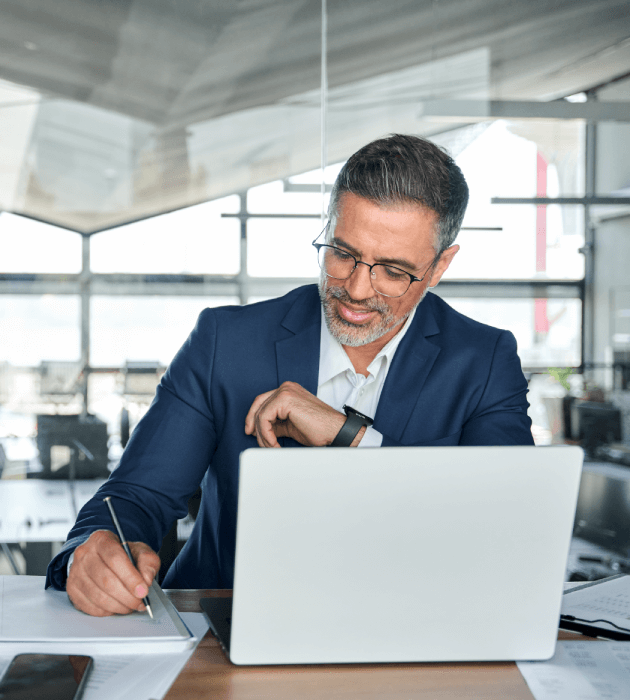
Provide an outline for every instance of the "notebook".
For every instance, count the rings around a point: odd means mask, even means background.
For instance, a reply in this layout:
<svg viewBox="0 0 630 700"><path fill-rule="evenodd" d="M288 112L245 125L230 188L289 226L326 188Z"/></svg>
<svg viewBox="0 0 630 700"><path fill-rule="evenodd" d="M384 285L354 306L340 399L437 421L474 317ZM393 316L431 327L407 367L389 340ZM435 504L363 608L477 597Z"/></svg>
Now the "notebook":
<svg viewBox="0 0 630 700"><path fill-rule="evenodd" d="M583 455L578 446L502 447L398 447L371 449L325 448L295 449L250 449L241 455L233 600L213 598L201 602L213 628L234 664L293 664L525 660L550 659L555 649L566 565L577 499Z"/></svg>
<svg viewBox="0 0 630 700"><path fill-rule="evenodd" d="M115 615L107 617L93 617L76 610L69 600L66 591L45 590L45 576L0 576L0 642L24 646L24 650L30 653L67 653L82 654L89 647L91 653L166 653L185 650L192 647L197 640L182 620L172 604L155 581L149 590L149 597L154 616L153 620L146 612L134 612L128 615Z"/></svg>

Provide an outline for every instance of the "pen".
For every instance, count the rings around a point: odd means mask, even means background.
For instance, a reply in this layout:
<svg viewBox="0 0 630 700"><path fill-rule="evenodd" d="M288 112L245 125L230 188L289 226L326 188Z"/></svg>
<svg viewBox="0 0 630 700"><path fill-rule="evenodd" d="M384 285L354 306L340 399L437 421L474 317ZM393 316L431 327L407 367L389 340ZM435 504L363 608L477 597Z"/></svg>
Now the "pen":
<svg viewBox="0 0 630 700"><path fill-rule="evenodd" d="M129 559L134 567L136 566L135 562L115 512L110 496L108 496L103 499L107 504L113 521L116 528L123 547ZM146 608L151 618L153 619L152 610L147 596L142 599L142 601Z"/></svg>

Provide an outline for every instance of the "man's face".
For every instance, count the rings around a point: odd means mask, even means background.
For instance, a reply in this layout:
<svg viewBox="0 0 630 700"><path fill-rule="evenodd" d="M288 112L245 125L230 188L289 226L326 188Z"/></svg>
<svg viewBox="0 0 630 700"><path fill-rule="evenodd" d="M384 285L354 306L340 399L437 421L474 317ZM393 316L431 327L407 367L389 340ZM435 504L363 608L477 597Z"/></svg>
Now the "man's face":
<svg viewBox="0 0 630 700"><path fill-rule="evenodd" d="M368 263L387 263L422 278L431 266L435 256L434 242L438 216L436 212L412 203L384 207L351 193L344 193L340 199L336 226L332 239L325 241L354 255L358 260ZM322 273L319 286L327 325L332 335L343 345L354 347L363 346L378 341L380 348L399 331L402 323L424 296L429 286L436 286L460 246L453 246L442 253L440 259L428 273L423 282L413 282L405 294L396 298L386 297L374 291L371 285L369 268L360 264L346 281L333 279Z"/></svg>

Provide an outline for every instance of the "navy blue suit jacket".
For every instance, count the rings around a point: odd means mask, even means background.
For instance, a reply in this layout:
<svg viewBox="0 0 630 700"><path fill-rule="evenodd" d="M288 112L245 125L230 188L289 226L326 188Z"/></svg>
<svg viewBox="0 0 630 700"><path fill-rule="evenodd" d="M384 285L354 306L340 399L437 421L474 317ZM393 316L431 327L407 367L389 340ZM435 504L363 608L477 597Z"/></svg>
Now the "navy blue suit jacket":
<svg viewBox="0 0 630 700"><path fill-rule="evenodd" d="M128 541L144 541L157 551L170 524L187 514L187 501L201 483L203 493L200 510L191 536L165 577L164 588L231 588L233 584L239 456L244 449L258 445L254 437L244 434L245 417L255 397L290 379L316 395L319 366L320 302L316 285L299 288L281 298L247 306L205 309L191 334L165 373L149 411L136 427L121 460L108 481L82 509L64 547L49 565L47 585L64 588L66 563L71 552L97 529L114 529L102 499L106 494L114 496L118 515ZM373 427L383 435L382 445L533 445L527 412L527 385L517 356L515 339L509 332L483 325L460 314L430 292L419 306L411 326L396 351L380 399ZM292 439L281 438L282 446L298 446Z"/></svg>

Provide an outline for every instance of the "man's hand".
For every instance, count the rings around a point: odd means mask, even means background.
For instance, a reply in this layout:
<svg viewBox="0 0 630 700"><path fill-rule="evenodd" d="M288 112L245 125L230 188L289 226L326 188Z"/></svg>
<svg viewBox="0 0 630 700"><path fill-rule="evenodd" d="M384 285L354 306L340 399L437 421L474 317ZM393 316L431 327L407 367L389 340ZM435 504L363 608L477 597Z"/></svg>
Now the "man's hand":
<svg viewBox="0 0 630 700"><path fill-rule="evenodd" d="M138 568L133 566L115 534L104 529L93 533L85 543L77 547L67 581L66 589L70 600L77 609L94 616L106 616L114 614L126 614L136 610L145 610L142 600L148 593L148 589L160 566L160 560L156 553L147 545L141 542L128 542Z"/></svg>
<svg viewBox="0 0 630 700"><path fill-rule="evenodd" d="M245 423L245 433L255 436L260 447L280 447L277 437L289 437L304 445L311 446L327 446L332 442L345 423L346 417L294 382L285 382L277 389L257 396L249 410ZM362 428L351 446L358 445L366 429Z"/></svg>

